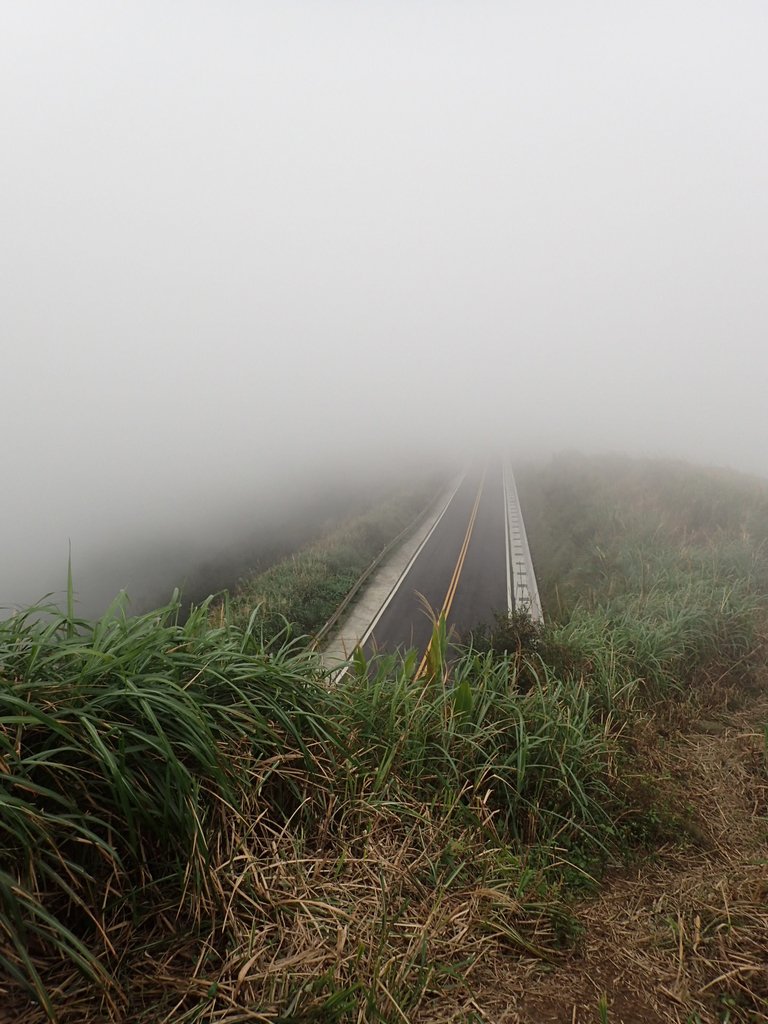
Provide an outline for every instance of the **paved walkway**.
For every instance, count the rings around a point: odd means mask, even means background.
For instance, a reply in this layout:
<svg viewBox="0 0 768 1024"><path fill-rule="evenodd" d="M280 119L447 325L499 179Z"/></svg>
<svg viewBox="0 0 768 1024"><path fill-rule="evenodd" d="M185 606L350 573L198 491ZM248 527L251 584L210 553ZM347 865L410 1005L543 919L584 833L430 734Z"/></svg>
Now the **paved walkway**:
<svg viewBox="0 0 768 1024"><path fill-rule="evenodd" d="M348 659L366 632L389 595L397 584L411 560L433 526L456 487L455 480L436 500L429 513L414 532L376 569L338 626L330 635L321 652L321 656L325 665L333 669Z"/></svg>

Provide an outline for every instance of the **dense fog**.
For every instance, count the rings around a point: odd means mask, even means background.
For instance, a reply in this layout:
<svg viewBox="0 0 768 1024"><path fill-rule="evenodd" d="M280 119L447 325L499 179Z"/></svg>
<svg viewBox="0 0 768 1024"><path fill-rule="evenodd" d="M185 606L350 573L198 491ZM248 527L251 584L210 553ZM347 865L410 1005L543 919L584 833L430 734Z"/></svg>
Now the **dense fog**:
<svg viewBox="0 0 768 1024"><path fill-rule="evenodd" d="M256 0L216 3L199 0L7 0L0 7L2 418L5 484L0 502L0 605L30 601L64 586L69 541L82 605L89 612L124 585L140 599L162 594L205 562L224 577L398 478L450 464L493 443L524 459L566 447L679 457L768 475L765 408L768 241L768 7L763 2L635 4L625 0L531 3L455 0Z"/></svg>

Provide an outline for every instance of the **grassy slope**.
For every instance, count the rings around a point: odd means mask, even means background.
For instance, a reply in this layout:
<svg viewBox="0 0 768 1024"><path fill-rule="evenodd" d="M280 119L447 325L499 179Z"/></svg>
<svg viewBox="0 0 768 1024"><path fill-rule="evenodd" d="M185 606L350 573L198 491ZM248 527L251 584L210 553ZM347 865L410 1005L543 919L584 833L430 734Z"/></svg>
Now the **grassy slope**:
<svg viewBox="0 0 768 1024"><path fill-rule="evenodd" d="M568 457L520 472L519 483L542 592L554 622L548 635L584 666L594 693L603 692L602 680L627 666L635 680L630 688L631 712L624 711L624 772L637 805L647 802L648 814L637 823L649 832L651 855L634 861L632 872L611 870L600 893L577 907L585 933L562 967L549 975L506 975L501 998L516 998L523 1021L597 1020L596 991L603 987L610 1021L751 1022L768 1020L768 913L765 908L768 825L768 690L766 686L766 601L768 586L768 485L733 473L654 461Z"/></svg>
<svg viewBox="0 0 768 1024"><path fill-rule="evenodd" d="M0 949L7 976L0 993L22 1023L57 1013L61 1021L501 1021L518 1004L522 1020L571 1020L572 1004L598 1020L597 992L583 978L608 962L622 936L614 882L666 867L665 851L693 861L710 890L723 864L708 858L709 823L684 778L663 779L693 723L741 700L735 776L753 799L732 800L745 849L764 828L766 773L764 737L747 728L764 667L763 636L768 570L760 544L768 527L766 491L749 481L716 478L691 468L573 459L520 473L519 483L545 598L557 621L540 634L516 625L487 644L513 653L471 653L449 670L437 662L433 678L414 683L415 658L359 667L344 688L328 689L313 655L278 636L265 646L257 631L233 620L212 628L207 607L180 626L173 607L152 615L78 624L61 615L42 624L21 618L1 625ZM671 948L685 959L669 996L648 996L640 1020L726 1020L759 1020L768 996L754 937L761 918L742 893L723 889L723 900L736 896L740 918L725 931L713 910L696 914L673 899L663 912L683 922ZM711 799L717 762L696 748ZM710 738L727 745L731 732L717 723ZM620 1011L620 993L604 975L610 1003ZM673 1015L654 1017L660 998ZM739 885L755 878L740 864ZM593 893L605 871L608 887Z"/></svg>
<svg viewBox="0 0 768 1024"><path fill-rule="evenodd" d="M626 593L638 594L692 577L713 579L726 573L764 593L768 518L768 485L762 481L722 470L695 468L683 463L613 457L595 458L562 455L546 466L525 466L516 473L539 585L549 618L564 621L578 608L605 606L612 599ZM700 572L695 561L714 562Z"/></svg>
<svg viewBox="0 0 768 1024"><path fill-rule="evenodd" d="M328 530L325 534L266 570L241 579L229 602L228 614L231 621L245 625L256 608L259 629L273 637L288 625L293 635L312 635L325 624L361 575L391 541L412 523L438 491L438 480L428 479L418 485L409 488Z"/></svg>

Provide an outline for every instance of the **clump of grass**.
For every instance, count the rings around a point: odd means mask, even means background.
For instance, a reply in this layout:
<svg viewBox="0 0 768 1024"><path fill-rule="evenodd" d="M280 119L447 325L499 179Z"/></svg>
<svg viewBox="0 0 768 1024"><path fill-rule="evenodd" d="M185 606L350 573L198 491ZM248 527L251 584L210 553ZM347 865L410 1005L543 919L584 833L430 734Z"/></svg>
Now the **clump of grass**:
<svg viewBox="0 0 768 1024"><path fill-rule="evenodd" d="M115 939L161 882L164 902L173 901L177 911L197 920L212 897L211 846L229 813L237 812L254 763L273 765L260 787L261 800L275 820L302 807L306 785L295 765L300 764L305 775L319 771L314 748L331 742L332 722L314 714L321 690L317 668L289 642L264 646L251 629L209 629L207 605L196 610L183 625L179 621L180 605L176 599L167 607L141 617L127 617L121 604L96 623L79 621L52 608L35 608L0 623L0 905L2 909L0 962L11 978L26 977L49 1014L53 1009L31 952L68 958L113 1000L111 972L103 964L115 955Z"/></svg>
<svg viewBox="0 0 768 1024"><path fill-rule="evenodd" d="M129 618L119 606L95 624L39 608L0 625L0 676L2 927L0 953L14 1006L25 988L35 1000L18 1020L81 1020L98 1007L110 1021L222 1020L242 1006L258 1006L265 1019L343 1019L352 1004L362 1020L399 1020L421 1007L436 984L461 988L483 954L509 946L536 956L555 955L563 909L553 890L547 902L546 858L532 859L524 851L533 843L558 845L574 832L594 843L605 828L611 748L604 731L590 720L588 694L547 682L523 696L509 686L510 664L472 655L455 667L455 688L417 678L416 656L366 667L342 689L325 686L316 657L298 641L265 642L251 624L211 626L206 605L181 625L178 601L151 615Z"/></svg>
<svg viewBox="0 0 768 1024"><path fill-rule="evenodd" d="M387 659L357 675L346 687L346 729L359 740L359 755L370 766L372 793L386 799L405 786L424 800L449 799L458 792L485 802L506 840L548 845L587 834L593 842L609 827L612 797L608 783L612 769L610 729L594 712L588 687L557 679L539 663L535 684L522 690L518 684L518 667L511 657L469 654L451 666L451 680L416 679L408 671L396 673Z"/></svg>

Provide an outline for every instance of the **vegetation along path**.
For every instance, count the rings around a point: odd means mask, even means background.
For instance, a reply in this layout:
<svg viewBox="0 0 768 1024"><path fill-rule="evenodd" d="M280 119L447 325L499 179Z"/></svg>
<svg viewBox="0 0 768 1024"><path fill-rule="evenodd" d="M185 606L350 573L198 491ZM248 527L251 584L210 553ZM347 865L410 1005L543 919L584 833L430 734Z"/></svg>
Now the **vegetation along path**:
<svg viewBox="0 0 768 1024"><path fill-rule="evenodd" d="M765 899L767 794L765 610L768 593L768 494L762 482L676 465L574 457L518 469L517 480L548 623L542 627L517 614L474 632L471 646L448 665L437 652L420 678L416 654L386 654L356 665L335 688L311 647L283 626L303 621L287 600L272 625L233 604L204 605L182 623L177 602L144 616L128 616L119 604L99 622L78 621L72 611L22 614L0 624L0 1012L19 1024L239 1022L592 1022L755 1022L768 1020L768 988Z"/></svg>

